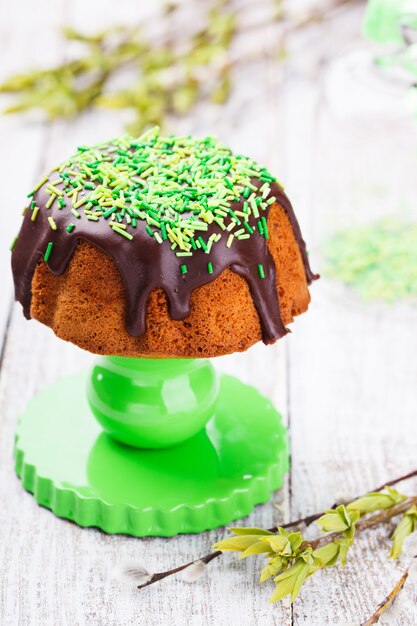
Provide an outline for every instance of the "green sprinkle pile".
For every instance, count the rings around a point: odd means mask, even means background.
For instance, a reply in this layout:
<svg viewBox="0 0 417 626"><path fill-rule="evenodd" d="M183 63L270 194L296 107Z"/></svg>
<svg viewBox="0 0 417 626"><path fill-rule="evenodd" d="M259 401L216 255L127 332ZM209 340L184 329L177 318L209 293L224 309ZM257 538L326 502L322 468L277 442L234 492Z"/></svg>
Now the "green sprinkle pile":
<svg viewBox="0 0 417 626"><path fill-rule="evenodd" d="M405 299L417 299L417 224L390 219L385 219L369 225L339 232L327 241L323 249L326 264L324 270L327 275L339 280L355 289L363 299L377 299L389 302Z"/></svg>
<svg viewBox="0 0 417 626"><path fill-rule="evenodd" d="M248 157L232 154L231 150L212 137L197 139L190 136L160 136L157 126L137 138L126 136L92 148L80 146L77 153L40 181L29 195L31 199L41 187L50 195L44 208L68 209L75 219L66 229L69 234L77 232L77 221L83 214L91 223L105 220L116 235L132 241L139 221L146 222L146 233L160 245L166 241L178 257L192 256L198 249L208 254L223 237L226 246L231 247L235 240L249 239L254 234L269 238L264 212L276 199L272 194L270 185L276 180L269 172ZM34 199L30 204L31 220L36 221L39 209ZM209 225L216 223L222 232L209 234ZM58 227L53 218L48 217L52 231ZM179 266L184 275L187 271L187 264ZM213 265L208 263L207 272L213 273Z"/></svg>

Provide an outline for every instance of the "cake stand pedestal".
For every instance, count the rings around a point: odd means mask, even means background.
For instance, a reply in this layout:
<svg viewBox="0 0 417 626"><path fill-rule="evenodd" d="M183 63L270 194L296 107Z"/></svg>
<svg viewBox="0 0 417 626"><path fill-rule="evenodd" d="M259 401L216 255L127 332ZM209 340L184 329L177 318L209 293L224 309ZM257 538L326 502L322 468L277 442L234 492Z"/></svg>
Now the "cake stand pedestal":
<svg viewBox="0 0 417 626"><path fill-rule="evenodd" d="M103 357L98 359L91 372L86 371L60 380L44 390L31 401L20 418L15 446L16 470L25 489L32 493L39 504L81 526L95 526L108 533L124 533L136 536L170 536L180 533L198 532L229 523L248 514L256 504L267 501L274 490L281 486L288 467L287 435L279 414L270 401L253 388L230 376L217 374L206 359L142 359L118 357Z"/></svg>

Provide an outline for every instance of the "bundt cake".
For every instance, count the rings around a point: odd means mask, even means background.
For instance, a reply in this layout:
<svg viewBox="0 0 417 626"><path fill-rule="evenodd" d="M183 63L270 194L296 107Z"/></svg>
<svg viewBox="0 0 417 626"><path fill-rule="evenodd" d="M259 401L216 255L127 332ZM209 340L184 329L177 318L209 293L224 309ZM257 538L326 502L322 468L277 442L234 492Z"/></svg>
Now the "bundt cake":
<svg viewBox="0 0 417 626"><path fill-rule="evenodd" d="M310 268L305 245L292 207L282 187L268 171L249 158L236 154L212 137L198 139L188 136L161 136L157 127L136 138L125 136L91 148L80 146L77 153L57 167L37 184L30 194L21 229L11 251L16 298L22 304L27 318L34 318L52 328L57 336L94 353L110 355L160 357L211 357L244 350L261 339L268 345L286 334L286 325L307 309L310 300L308 284L316 278Z"/></svg>

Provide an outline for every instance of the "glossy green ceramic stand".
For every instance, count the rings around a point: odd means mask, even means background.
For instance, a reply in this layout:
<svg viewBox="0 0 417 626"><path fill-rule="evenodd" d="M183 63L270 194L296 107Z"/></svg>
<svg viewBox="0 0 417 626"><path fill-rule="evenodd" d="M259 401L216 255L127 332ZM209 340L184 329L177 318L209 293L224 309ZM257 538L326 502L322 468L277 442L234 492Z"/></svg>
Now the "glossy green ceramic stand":
<svg viewBox="0 0 417 626"><path fill-rule="evenodd" d="M49 508L58 516L70 519L82 526L96 526L109 533L125 533L137 536L162 535L201 531L223 525L248 514L255 504L269 500L272 490L280 487L288 467L287 437L279 415L270 402L253 388L230 376L216 374L209 361L202 359L139 359L115 357L99 358L91 372L83 372L61 380L48 387L32 400L21 417L16 440L16 470L25 488L33 494L39 504Z"/></svg>

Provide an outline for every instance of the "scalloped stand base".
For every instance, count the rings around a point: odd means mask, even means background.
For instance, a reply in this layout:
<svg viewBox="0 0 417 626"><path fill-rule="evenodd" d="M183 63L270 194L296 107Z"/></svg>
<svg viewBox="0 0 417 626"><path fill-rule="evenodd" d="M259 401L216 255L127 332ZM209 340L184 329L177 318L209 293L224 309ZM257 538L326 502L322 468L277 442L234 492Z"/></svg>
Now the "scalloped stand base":
<svg viewBox="0 0 417 626"><path fill-rule="evenodd" d="M133 448L117 442L101 430L88 405L85 391L89 375L87 371L59 381L48 387L30 402L21 417L16 440L16 470L25 489L32 493L39 504L52 510L57 516L69 519L80 525L97 527L108 533L124 533L136 536L170 536L180 533L194 533L224 525L249 514L256 504L267 501L274 490L281 486L288 467L287 435L279 414L270 401L253 388L230 376L221 376L219 399L214 415L201 432L181 444L168 448L154 450Z"/></svg>

